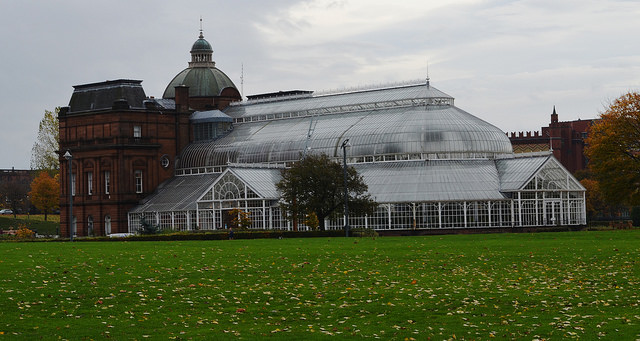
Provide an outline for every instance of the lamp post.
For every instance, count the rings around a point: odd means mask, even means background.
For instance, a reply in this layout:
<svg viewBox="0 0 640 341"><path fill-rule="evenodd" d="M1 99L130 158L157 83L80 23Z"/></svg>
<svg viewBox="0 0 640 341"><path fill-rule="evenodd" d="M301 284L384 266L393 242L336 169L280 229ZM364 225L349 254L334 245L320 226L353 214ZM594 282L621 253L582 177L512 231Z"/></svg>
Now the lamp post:
<svg viewBox="0 0 640 341"><path fill-rule="evenodd" d="M70 237L70 241L73 241L73 195L72 190L73 192L72 173L72 160L73 156L68 149L64 155L64 157L68 162L68 179L69 187L68 185L69 191L69 210L68 225L69 225L68 229Z"/></svg>
<svg viewBox="0 0 640 341"><path fill-rule="evenodd" d="M350 146L349 139L345 139L341 147L343 150L343 164L344 186L344 198L345 224L344 226L346 237L349 237L349 230L350 228L349 223L348 198L347 179L347 175L346 152L346 148Z"/></svg>

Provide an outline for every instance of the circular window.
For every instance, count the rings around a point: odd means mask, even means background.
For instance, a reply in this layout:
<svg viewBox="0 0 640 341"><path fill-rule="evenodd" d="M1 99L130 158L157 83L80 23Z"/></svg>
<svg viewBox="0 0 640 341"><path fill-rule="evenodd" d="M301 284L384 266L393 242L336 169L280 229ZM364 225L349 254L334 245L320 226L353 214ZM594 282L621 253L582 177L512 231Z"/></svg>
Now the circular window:
<svg viewBox="0 0 640 341"><path fill-rule="evenodd" d="M168 168L170 164L170 161L168 156L167 155L163 155L161 158L161 166L164 168Z"/></svg>

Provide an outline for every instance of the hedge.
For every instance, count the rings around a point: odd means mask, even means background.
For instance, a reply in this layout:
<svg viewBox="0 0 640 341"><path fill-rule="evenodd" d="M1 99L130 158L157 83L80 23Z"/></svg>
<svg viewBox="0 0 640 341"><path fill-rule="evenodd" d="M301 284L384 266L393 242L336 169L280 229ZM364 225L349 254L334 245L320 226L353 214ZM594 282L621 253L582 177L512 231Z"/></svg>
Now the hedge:
<svg viewBox="0 0 640 341"><path fill-rule="evenodd" d="M75 238L76 241L173 241L196 240L224 240L229 239L229 230L219 230L212 232L185 232L165 233L142 235L134 235L126 237L112 238L106 237ZM252 239L297 238L330 237L341 237L345 236L344 231L340 230L316 231L291 231L269 230L234 230L233 235L233 239Z"/></svg>

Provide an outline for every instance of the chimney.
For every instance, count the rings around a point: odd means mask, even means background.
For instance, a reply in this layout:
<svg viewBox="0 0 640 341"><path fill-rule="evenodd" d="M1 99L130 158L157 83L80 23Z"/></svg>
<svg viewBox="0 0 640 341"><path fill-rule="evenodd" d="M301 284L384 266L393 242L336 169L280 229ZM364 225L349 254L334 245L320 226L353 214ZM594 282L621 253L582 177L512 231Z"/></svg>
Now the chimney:
<svg viewBox="0 0 640 341"><path fill-rule="evenodd" d="M189 111L189 87L185 85L179 85L175 87L175 95L176 111L180 113L184 113Z"/></svg>

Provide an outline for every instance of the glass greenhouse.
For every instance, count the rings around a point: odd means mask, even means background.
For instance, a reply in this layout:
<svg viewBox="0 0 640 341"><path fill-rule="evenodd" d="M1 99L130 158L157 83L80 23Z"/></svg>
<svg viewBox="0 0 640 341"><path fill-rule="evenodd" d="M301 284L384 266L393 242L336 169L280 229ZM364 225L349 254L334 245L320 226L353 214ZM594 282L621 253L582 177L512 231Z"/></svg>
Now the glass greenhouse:
<svg viewBox="0 0 640 341"><path fill-rule="evenodd" d="M279 206L279 195L275 185L280 179L280 170L307 153L323 153L342 160L342 142L348 138L347 162L358 170L369 187L369 194L380 204L374 216L350 217L350 226L386 230L523 227L563 225L581 225L586 223L585 188L550 154L515 157L508 137L498 128L456 107L452 97L433 87L427 81L371 89L347 91L329 94L301 94L252 100L232 105L223 111L193 113L191 123L198 139L184 150L176 164L176 174L144 202L129 213L129 229L136 232L143 218L163 228L185 230L225 228L230 222L228 211L238 208L251 213L252 229L292 229L291 224L283 218ZM341 229L345 223L343 218L324 224L331 229Z"/></svg>

